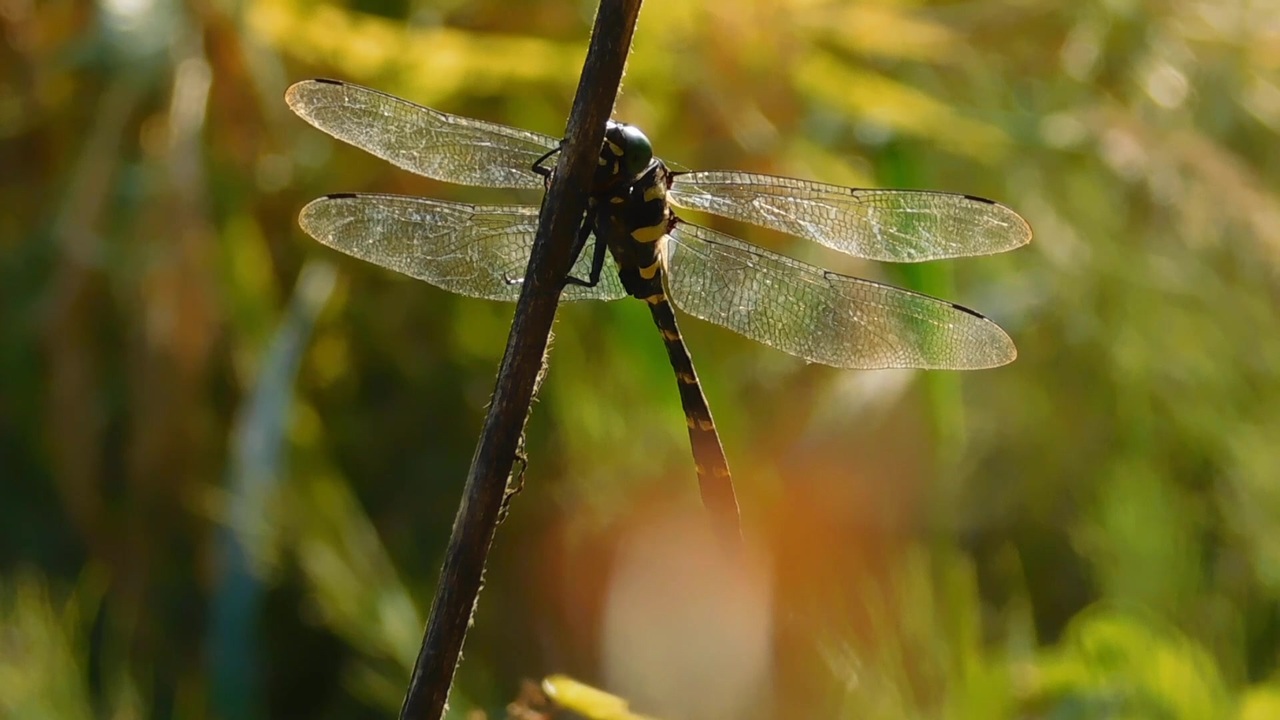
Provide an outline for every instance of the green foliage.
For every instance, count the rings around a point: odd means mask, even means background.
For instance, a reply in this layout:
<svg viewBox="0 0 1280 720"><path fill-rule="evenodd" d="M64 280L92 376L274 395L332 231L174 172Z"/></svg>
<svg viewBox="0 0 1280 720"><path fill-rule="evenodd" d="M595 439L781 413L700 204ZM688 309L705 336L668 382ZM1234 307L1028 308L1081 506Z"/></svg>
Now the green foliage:
<svg viewBox="0 0 1280 720"><path fill-rule="evenodd" d="M90 661L90 632L105 586L101 573L88 571L66 600L55 599L38 574L20 571L11 573L0 585L0 636L3 640L3 650L0 654L0 717L38 720L71 720L105 717L123 720L147 716L147 702L132 679L118 649L112 648L96 657L104 690L95 694L87 682Z"/></svg>
<svg viewBox="0 0 1280 720"><path fill-rule="evenodd" d="M654 597L619 597L620 558L651 529L698 506L675 384L643 307L626 303L562 309L548 377L529 426L527 481L500 533L451 704L497 716L523 678L567 673L626 699L637 714L679 717L663 708L734 707L736 717L963 718L1268 718L1280 716L1276 647L1280 644L1280 203L1278 10L1269 3L832 2L650 0L644 8L616 116L644 127L660 156L690 167L739 168L858 185L928 187L993 197L1023 213L1037 233L1031 247L1001 256L907 268L874 268L763 232L724 225L752 241L853 274L876 276L975 306L1011 331L1021 355L1009 368L973 374L846 373L807 366L697 321L681 318L734 469L760 582L732 586L727 598L649 578ZM592 8L584 3L419 2L340 5L258 0L238 4L10 3L0 15L0 528L0 717L383 717L400 703L512 309L458 298L324 250L296 230L297 209L320 193L370 190L489 202L513 198L418 180L316 133L284 108L283 88L304 76L337 76L450 111L559 135L576 85ZM671 677L716 669L718 682L684 696L610 655L607 633L632 609L675 597L631 633L657 644ZM723 647L722 665L699 653L710 637Z"/></svg>
<svg viewBox="0 0 1280 720"><path fill-rule="evenodd" d="M1233 703L1210 655L1175 631L1167 628L1154 629L1141 619L1119 612L1087 611L1074 619L1059 647L1040 662L1036 674L1036 695L1051 711L1051 716L1088 718L1101 717L1130 718L1179 718L1232 717Z"/></svg>

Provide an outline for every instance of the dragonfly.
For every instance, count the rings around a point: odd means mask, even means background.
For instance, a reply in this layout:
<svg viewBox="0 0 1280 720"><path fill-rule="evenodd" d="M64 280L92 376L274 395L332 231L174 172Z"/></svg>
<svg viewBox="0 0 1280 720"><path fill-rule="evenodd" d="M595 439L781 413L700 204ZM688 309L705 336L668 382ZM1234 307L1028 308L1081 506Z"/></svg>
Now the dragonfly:
<svg viewBox="0 0 1280 720"><path fill-rule="evenodd" d="M810 362L842 368L984 369L1009 363L1017 356L1013 341L995 322L964 306L897 287L845 275L799 261L681 218L674 208L701 211L800 237L853 257L890 262L915 262L1004 252L1030 242L1031 228L1017 213L1000 203L966 194L913 190L858 189L786 177L734 171L674 171L654 155L648 138L635 126L609 121L572 269L562 290L563 301L643 298L664 341L677 381L705 505L735 503L728 464L706 400L671 307ZM539 208L525 205L478 205L399 195L342 193L314 199L300 211L300 227L319 242L353 256L469 297L508 301L517 299L537 228ZM544 164L562 145L560 138L441 112L372 89L321 78L294 84L285 94L289 108L316 128L408 171L439 181L471 186L524 189L544 189L553 171Z"/></svg>

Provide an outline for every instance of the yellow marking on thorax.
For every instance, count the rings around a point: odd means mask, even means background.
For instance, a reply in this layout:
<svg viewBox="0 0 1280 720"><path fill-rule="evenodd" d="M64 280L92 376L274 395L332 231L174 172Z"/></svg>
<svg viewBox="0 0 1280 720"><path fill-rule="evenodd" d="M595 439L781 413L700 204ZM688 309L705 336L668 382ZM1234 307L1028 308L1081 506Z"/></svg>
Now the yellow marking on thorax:
<svg viewBox="0 0 1280 720"><path fill-rule="evenodd" d="M666 189L661 182L655 182L645 190L643 197L645 201L648 202L665 198Z"/></svg>
<svg viewBox="0 0 1280 720"><path fill-rule="evenodd" d="M661 260L659 259L649 266L641 268L638 271L643 280L651 280L656 276L662 265Z"/></svg>
<svg viewBox="0 0 1280 720"><path fill-rule="evenodd" d="M611 141L607 140L605 142L607 146L614 155L620 157L623 155L623 149L618 145Z"/></svg>
<svg viewBox="0 0 1280 720"><path fill-rule="evenodd" d="M666 301L665 293L660 292L643 299L650 305L657 305Z"/></svg>
<svg viewBox="0 0 1280 720"><path fill-rule="evenodd" d="M667 232L667 221L665 218L662 222L653 226L638 228L631 232L631 237L636 241L640 243L647 244L655 242L664 236Z"/></svg>

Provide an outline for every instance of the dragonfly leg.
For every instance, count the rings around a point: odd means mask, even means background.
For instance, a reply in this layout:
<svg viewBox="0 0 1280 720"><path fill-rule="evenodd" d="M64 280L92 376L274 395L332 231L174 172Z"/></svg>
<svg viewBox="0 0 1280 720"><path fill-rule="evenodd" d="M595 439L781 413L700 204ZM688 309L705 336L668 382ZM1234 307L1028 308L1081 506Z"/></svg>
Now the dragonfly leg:
<svg viewBox="0 0 1280 720"><path fill-rule="evenodd" d="M597 235L595 243L589 277L585 280L575 277L571 274L565 278L565 284L588 287L596 287L599 282L605 258L606 245ZM588 209L586 220L583 224L576 239L572 254L575 263L584 249L588 238L591 234L594 224L595 211Z"/></svg>
<svg viewBox="0 0 1280 720"><path fill-rule="evenodd" d="M532 172L548 179L552 176L553 169L543 164L554 155L558 153L562 150L564 143L562 139L560 143L556 148L551 149L536 160L531 167Z"/></svg>
<svg viewBox="0 0 1280 720"><path fill-rule="evenodd" d="M604 252L606 247L604 243L597 242L593 255L589 278L585 280L577 278L570 274L565 279L565 284L577 286L594 287L598 285L604 262ZM587 216L575 240L571 254L575 264L592 232L594 212L589 210ZM519 285L523 283L523 278L517 278L504 271L503 280L507 285Z"/></svg>

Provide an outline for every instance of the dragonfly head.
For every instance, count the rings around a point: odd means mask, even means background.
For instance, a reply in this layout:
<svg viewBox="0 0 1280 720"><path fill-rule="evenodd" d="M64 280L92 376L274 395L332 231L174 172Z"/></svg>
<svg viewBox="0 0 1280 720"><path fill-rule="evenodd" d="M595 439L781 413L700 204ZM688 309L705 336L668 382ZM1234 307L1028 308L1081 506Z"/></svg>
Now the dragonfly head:
<svg viewBox="0 0 1280 720"><path fill-rule="evenodd" d="M642 131L631 125L610 121L607 126L604 146L602 150L601 163L613 173L627 180L635 179L648 168L654 158L651 143Z"/></svg>

